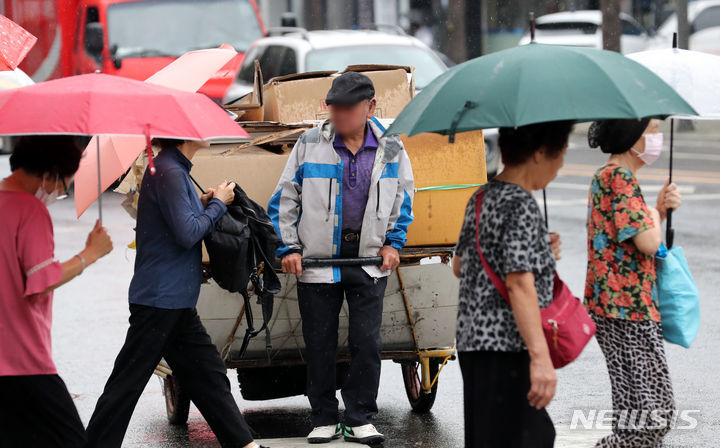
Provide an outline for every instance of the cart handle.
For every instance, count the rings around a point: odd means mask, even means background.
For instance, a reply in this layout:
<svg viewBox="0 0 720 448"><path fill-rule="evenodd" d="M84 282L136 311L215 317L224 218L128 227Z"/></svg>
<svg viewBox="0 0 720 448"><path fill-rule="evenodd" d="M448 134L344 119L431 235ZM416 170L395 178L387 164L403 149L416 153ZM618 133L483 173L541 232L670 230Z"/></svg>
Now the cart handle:
<svg viewBox="0 0 720 448"><path fill-rule="evenodd" d="M376 256L372 257L346 258L302 258L302 267L305 268L338 266L358 266L373 265L378 266L382 265L383 259L381 256Z"/></svg>

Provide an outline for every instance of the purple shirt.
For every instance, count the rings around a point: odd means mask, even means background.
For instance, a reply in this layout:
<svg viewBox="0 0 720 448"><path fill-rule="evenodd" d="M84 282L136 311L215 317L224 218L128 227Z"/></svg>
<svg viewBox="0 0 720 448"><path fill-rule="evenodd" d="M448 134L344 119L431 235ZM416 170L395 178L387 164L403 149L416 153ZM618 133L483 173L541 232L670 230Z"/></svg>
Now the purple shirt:
<svg viewBox="0 0 720 448"><path fill-rule="evenodd" d="M372 170L378 145L377 141L368 123L365 133L365 138L362 148L354 155L347 147L338 133L335 137L333 146L343 162L342 209L342 229L347 230L360 231L368 198Z"/></svg>

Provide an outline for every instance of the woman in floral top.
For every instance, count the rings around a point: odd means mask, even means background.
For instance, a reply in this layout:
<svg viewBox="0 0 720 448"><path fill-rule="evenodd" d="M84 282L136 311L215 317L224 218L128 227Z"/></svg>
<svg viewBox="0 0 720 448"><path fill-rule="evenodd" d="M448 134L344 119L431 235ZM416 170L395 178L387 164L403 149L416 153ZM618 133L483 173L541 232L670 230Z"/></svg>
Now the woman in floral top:
<svg viewBox="0 0 720 448"><path fill-rule="evenodd" d="M658 159L662 146L662 135L658 130L658 121L642 120L608 120L594 123L589 130L589 144L611 155L608 162L595 173L591 185L588 210L588 263L585 293L585 303L597 325L596 337L605 356L611 383L614 414L612 434L598 441L596 447L658 447L670 427L669 421L674 411L673 393L665 357L656 287L655 254L662 241L661 225L669 209L676 209L680 204L680 194L675 184L666 183L658 193L657 209L647 205L635 175L638 169Z"/></svg>

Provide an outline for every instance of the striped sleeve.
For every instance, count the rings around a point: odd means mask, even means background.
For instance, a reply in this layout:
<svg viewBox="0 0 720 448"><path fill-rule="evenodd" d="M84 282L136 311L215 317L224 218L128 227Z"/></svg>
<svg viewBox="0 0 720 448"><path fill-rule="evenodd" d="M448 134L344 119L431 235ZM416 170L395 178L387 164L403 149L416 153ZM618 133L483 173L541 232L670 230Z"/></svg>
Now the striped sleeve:
<svg viewBox="0 0 720 448"><path fill-rule="evenodd" d="M276 254L280 258L294 252L301 252L302 248L298 235L299 208L301 204L300 195L302 191L302 169L299 156L300 148L304 143L299 138L289 157L283 172L268 205L268 213L277 234L282 239L282 245L277 249Z"/></svg>
<svg viewBox="0 0 720 448"><path fill-rule="evenodd" d="M49 287L59 282L62 276L62 265L54 259L54 240L52 223L48 211L40 204L37 211L29 215L19 230L17 240L17 251L20 263L25 279L25 288L24 295L28 297L43 292Z"/></svg>

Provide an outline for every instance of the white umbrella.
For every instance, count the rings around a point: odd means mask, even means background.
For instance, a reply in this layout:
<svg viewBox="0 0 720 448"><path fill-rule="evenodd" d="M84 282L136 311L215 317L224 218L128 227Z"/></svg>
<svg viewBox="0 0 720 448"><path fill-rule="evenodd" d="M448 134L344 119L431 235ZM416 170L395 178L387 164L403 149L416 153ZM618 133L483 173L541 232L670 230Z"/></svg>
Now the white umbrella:
<svg viewBox="0 0 720 448"><path fill-rule="evenodd" d="M720 119L720 56L701 52L677 49L677 34L673 40L673 48L669 49L648 51L630 54L628 57L647 67L672 87L698 112L697 116L676 115L671 117L669 177L672 182L674 127L674 119ZM674 232L672 228L671 210L667 212L667 229L666 236L668 248L672 247L674 236Z"/></svg>
<svg viewBox="0 0 720 448"><path fill-rule="evenodd" d="M672 118L693 119L720 119L720 56L707 53L672 48L661 50L654 50L630 54L628 57L647 67L672 87L698 112L698 116L676 116Z"/></svg>

